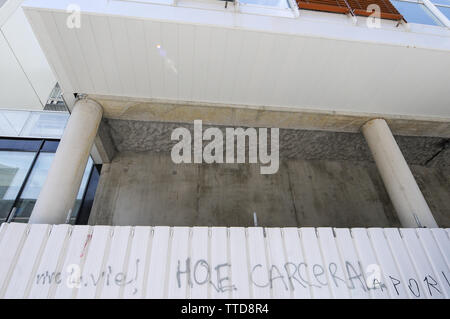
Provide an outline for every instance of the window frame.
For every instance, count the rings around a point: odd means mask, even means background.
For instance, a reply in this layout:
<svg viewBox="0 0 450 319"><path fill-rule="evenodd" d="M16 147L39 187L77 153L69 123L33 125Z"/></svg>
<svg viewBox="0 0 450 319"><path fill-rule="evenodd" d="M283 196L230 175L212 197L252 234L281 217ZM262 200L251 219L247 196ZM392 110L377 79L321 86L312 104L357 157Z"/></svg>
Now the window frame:
<svg viewBox="0 0 450 319"><path fill-rule="evenodd" d="M433 11L426 2L425 2L421 0L396 0L394 1L400 2L404 2L422 5L423 6L428 10L432 17L432 19L434 18L439 24L432 25L420 23L412 22L407 22L421 25L425 25L435 27L446 27L445 22L440 19ZM403 13L397 8L397 9L403 16ZM395 4L391 2L394 6L395 8ZM432 2L431 5L435 6ZM406 16L404 16L407 20L408 20Z"/></svg>
<svg viewBox="0 0 450 319"><path fill-rule="evenodd" d="M9 137L0 137L0 151L8 151L31 152L35 153L32 161L27 171L24 179L15 198L12 206L6 217L5 222L11 222L14 216L22 195L34 169L38 158L41 153L55 153L60 142L60 139L52 138L31 138ZM97 165L93 162L81 200L80 208L74 222L77 225L82 224L79 222L87 223L88 218L92 207L93 198L98 182L101 165ZM84 214L82 218L77 217L80 213ZM88 196L88 203L85 202ZM96 173L93 172L95 168Z"/></svg>
<svg viewBox="0 0 450 319"><path fill-rule="evenodd" d="M448 16L439 8L446 8L450 10L450 3L449 5L445 4L437 4L432 2L432 3L446 18L450 20L450 17L446 17Z"/></svg>

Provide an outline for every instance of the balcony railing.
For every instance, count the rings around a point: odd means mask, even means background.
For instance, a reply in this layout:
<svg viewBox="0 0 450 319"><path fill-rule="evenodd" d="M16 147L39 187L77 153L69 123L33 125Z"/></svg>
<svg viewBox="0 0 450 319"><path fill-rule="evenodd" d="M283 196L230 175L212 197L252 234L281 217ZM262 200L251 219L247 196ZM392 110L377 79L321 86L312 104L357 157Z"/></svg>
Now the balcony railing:
<svg viewBox="0 0 450 319"><path fill-rule="evenodd" d="M301 9L339 13L356 15L361 16L371 16L375 11L369 6L373 5L377 5L379 9L380 18L392 20L404 20L403 17L389 1L381 0L297 0L298 7Z"/></svg>

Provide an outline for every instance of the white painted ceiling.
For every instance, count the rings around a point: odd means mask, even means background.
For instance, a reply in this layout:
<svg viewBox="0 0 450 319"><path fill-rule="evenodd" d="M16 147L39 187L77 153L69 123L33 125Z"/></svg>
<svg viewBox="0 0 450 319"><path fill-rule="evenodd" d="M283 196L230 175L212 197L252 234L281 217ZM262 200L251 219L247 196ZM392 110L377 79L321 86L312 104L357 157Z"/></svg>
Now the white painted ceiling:
<svg viewBox="0 0 450 319"><path fill-rule="evenodd" d="M66 24L68 13L60 9L26 7L25 11L43 49L65 91L100 95L152 99L244 105L290 107L358 113L396 114L400 115L450 118L450 37L417 35L402 31L368 30L366 42L361 27L353 26L355 33L348 33L348 40L333 35L325 36L310 33L311 23L306 31L300 28L303 20L279 18L274 29L279 30L284 22L292 29L294 21L301 21L294 33L270 32L250 25L258 17L241 18L239 27L210 23L193 24L191 15L183 22L179 15L172 20L153 18L150 10L149 17L122 15L83 11L81 17L81 28L68 28ZM170 7L174 10L187 10L182 8ZM389 35L384 42L381 35Z"/></svg>

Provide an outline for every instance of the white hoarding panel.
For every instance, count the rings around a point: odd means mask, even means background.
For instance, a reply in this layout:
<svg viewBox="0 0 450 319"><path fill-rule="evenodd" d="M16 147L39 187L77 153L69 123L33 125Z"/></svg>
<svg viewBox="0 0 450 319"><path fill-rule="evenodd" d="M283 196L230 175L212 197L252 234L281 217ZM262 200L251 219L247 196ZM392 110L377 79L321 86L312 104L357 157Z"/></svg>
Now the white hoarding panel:
<svg viewBox="0 0 450 319"><path fill-rule="evenodd" d="M313 228L209 227L83 226L4 223L0 229L0 298L251 298L450 298L450 272L449 267L450 245L448 229L346 228Z"/></svg>

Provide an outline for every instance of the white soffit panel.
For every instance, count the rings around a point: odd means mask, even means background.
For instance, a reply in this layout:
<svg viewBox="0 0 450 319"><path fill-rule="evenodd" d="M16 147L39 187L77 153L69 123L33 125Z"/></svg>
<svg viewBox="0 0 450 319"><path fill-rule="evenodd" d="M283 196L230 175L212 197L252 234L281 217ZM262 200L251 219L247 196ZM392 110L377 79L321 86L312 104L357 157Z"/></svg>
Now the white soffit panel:
<svg viewBox="0 0 450 319"><path fill-rule="evenodd" d="M38 42L21 8L18 8L16 11L1 28L2 31L20 65L38 97L42 105L46 104L50 94L56 83L56 79Z"/></svg>
<svg viewBox="0 0 450 319"><path fill-rule="evenodd" d="M36 110L41 110L43 107L40 101L22 68L8 42L0 31L0 108L9 109Z"/></svg>
<svg viewBox="0 0 450 319"><path fill-rule="evenodd" d="M449 229L437 229L355 228L351 229L315 228L297 228L181 227L33 225L17 223L3 223L0 229L0 298L298 298L450 298L450 271L449 266L450 248Z"/></svg>
<svg viewBox="0 0 450 319"><path fill-rule="evenodd" d="M82 2L81 28L67 28L66 1L60 1L50 9L46 1L28 2L24 10L60 82L66 91L99 95L175 101L183 101L240 105L290 107L360 113L371 113L450 118L449 99L450 33L435 35L384 29L374 30L362 26L297 19L269 17L159 5L125 2Z"/></svg>
<svg viewBox="0 0 450 319"><path fill-rule="evenodd" d="M7 0L2 2L3 5L0 8L0 28L9 18L20 6L23 1L24 0Z"/></svg>

